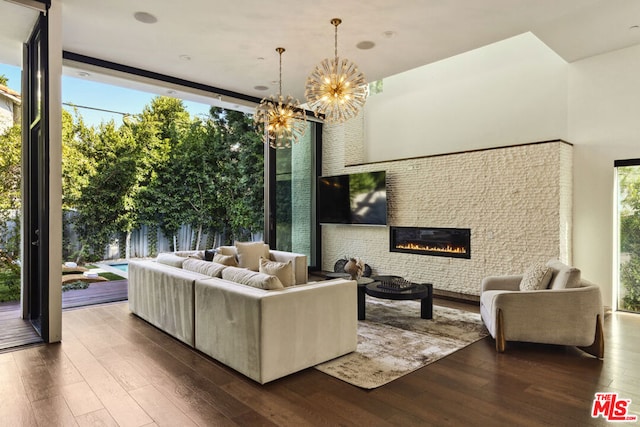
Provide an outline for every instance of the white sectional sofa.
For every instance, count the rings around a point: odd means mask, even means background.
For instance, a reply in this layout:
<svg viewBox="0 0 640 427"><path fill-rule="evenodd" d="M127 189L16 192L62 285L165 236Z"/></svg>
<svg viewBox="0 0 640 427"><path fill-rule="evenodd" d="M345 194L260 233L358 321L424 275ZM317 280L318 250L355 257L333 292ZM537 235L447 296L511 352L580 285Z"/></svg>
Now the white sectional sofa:
<svg viewBox="0 0 640 427"><path fill-rule="evenodd" d="M180 268L189 257L173 255L159 257L159 261L131 261L129 265L129 306L133 313L178 339L262 384L354 351L357 345L357 286L355 281L340 279L307 283L306 256L278 251L269 251L270 258L281 262L304 263L304 268L294 265L296 284L281 289L265 290L206 274ZM203 260L189 260L185 266L200 271L208 271L217 276L226 272L238 273L239 268L219 266ZM226 247L223 252L233 252L233 247Z"/></svg>

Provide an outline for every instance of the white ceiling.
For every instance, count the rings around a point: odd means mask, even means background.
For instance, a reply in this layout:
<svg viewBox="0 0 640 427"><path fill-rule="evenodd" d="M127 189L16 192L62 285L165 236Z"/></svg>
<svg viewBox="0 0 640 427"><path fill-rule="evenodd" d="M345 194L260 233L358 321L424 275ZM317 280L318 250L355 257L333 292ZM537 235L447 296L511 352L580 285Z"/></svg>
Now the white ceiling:
<svg viewBox="0 0 640 427"><path fill-rule="evenodd" d="M339 16L343 21L338 30L338 54L356 62L370 82L452 56L529 31L569 62L640 43L640 29L630 29L640 23L640 1L636 0L349 0L191 0L187 1L153 0L61 0L63 7L63 46L64 50L213 86L261 98L277 91L278 59L275 47L286 47L283 57L283 91L303 100L306 77L320 60L333 55L333 28L330 19ZM0 0L0 62L15 64L20 63L20 44L25 40L30 24L18 7ZM157 23L151 24L140 23L132 16L138 10L157 16ZM376 46L368 50L357 49L356 44L370 40ZM268 90L257 90L256 86L267 86ZM76 68L67 68L67 73L74 73Z"/></svg>

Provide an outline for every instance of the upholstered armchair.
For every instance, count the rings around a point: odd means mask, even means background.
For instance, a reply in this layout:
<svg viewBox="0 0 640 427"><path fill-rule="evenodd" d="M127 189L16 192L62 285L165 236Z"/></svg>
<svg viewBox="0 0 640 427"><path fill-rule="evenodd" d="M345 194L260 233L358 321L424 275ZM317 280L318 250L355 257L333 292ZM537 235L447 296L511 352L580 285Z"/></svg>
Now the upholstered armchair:
<svg viewBox="0 0 640 427"><path fill-rule="evenodd" d="M482 318L491 335L495 339L497 352L505 352L506 341L515 341L576 346L588 353L600 358L604 357L603 316L603 309L599 287L580 278L580 271L553 259L545 265L540 265L527 271L524 275L498 276L487 277L483 280L480 307Z"/></svg>

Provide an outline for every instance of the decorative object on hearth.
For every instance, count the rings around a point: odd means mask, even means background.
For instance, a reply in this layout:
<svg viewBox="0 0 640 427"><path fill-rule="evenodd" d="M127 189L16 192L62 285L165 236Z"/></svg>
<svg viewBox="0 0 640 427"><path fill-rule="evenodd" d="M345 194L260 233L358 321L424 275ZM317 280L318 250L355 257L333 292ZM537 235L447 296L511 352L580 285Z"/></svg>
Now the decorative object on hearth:
<svg viewBox="0 0 640 427"><path fill-rule="evenodd" d="M279 90L278 95L271 95L270 97L262 99L260 103L257 107L254 116L254 122L264 124L265 142L273 148L279 149L290 148L293 143L297 143L305 133L307 127L305 111L299 107L300 102L289 95L283 98L282 91L282 53L285 52L285 48L279 47L275 49L279 54L280 61L279 76Z"/></svg>
<svg viewBox="0 0 640 427"><path fill-rule="evenodd" d="M356 116L364 105L369 92L368 84L364 75L355 63L346 58L339 58L337 51L337 28L342 22L340 18L335 18L330 21L335 28L334 43L334 59L326 58L319 64L315 68L307 79L305 94L309 107L315 112L316 116L323 114L325 123L339 123L344 122Z"/></svg>
<svg viewBox="0 0 640 427"><path fill-rule="evenodd" d="M367 320L358 322L358 345L356 351L314 367L320 371L361 388L372 389L381 386L438 360L483 338L488 335L479 314L446 307L434 306L434 321L425 321L416 315L420 310L420 303L416 301L395 301L367 299Z"/></svg>
<svg viewBox="0 0 640 427"><path fill-rule="evenodd" d="M344 266L344 271L350 275L352 280L357 280L361 277L364 270L364 262L359 258L350 258Z"/></svg>
<svg viewBox="0 0 640 427"><path fill-rule="evenodd" d="M344 267L347 263L348 262L350 257L345 257L340 259L339 259L335 262L333 271L336 273L340 273L345 272ZM371 277L372 273L372 269L369 265L365 263L364 268L362 273L362 277Z"/></svg>

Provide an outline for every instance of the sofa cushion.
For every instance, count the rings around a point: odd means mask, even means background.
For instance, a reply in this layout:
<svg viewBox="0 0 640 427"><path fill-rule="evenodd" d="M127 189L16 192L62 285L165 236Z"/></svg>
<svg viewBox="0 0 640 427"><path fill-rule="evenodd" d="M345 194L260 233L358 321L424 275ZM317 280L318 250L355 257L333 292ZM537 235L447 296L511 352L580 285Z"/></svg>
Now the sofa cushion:
<svg viewBox="0 0 640 427"><path fill-rule="evenodd" d="M553 274L553 270L545 265L538 263L526 270L520 283L519 287L520 291L530 291L546 289L549 285Z"/></svg>
<svg viewBox="0 0 640 427"><path fill-rule="evenodd" d="M230 266L237 267L238 265L235 256L229 255L224 255L219 253L214 256L212 261L215 263L221 264L226 266Z"/></svg>
<svg viewBox="0 0 640 427"><path fill-rule="evenodd" d="M269 246L260 240L259 242L236 242L235 245L237 252L238 265L243 268L246 268L253 271L258 272L259 268L259 261L261 256L269 260Z"/></svg>
<svg viewBox="0 0 640 427"><path fill-rule="evenodd" d="M183 262L182 268L185 270L191 271L207 275L213 277L221 277L221 273L227 266L215 262L211 262L203 260L188 258Z"/></svg>
<svg viewBox="0 0 640 427"><path fill-rule="evenodd" d="M580 282L581 274L579 269L567 265L558 260L551 260L545 264L553 270L553 277L549 286L550 289L556 289L575 288L580 287Z"/></svg>
<svg viewBox="0 0 640 427"><path fill-rule="evenodd" d="M227 267L222 272L222 278L234 282L262 289L268 290L283 289L284 287L280 280L275 276L257 272L242 268L232 267Z"/></svg>
<svg viewBox="0 0 640 427"><path fill-rule="evenodd" d="M272 261L260 256L259 265L259 272L276 276L285 287L294 286L296 282L292 261L282 262Z"/></svg>
<svg viewBox="0 0 640 427"><path fill-rule="evenodd" d="M156 262L163 264L179 268L182 268L183 262L188 258L180 256L171 253L159 253Z"/></svg>

